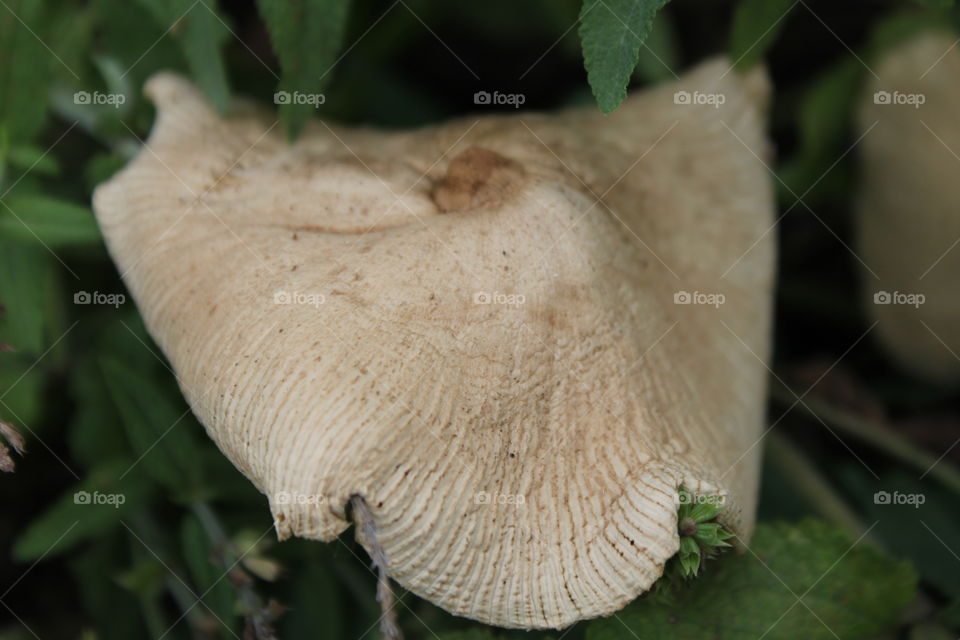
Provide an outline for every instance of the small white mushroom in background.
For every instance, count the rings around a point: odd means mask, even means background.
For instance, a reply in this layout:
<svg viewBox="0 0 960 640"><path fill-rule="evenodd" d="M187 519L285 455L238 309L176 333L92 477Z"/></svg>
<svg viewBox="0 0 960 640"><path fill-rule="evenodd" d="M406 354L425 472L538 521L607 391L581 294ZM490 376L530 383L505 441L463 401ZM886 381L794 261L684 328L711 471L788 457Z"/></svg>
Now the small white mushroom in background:
<svg viewBox="0 0 960 640"><path fill-rule="evenodd" d="M145 151L94 194L95 210L111 252L152 334L172 364L188 402L221 450L268 497L279 536L332 540L350 526L348 503L359 498L367 507L358 538L381 554L392 579L451 612L503 627L554 628L615 611L652 586L678 548L677 497L681 484L697 495L726 495L723 526L748 540L754 525L770 334L774 261L772 188L765 165L764 106L767 85L761 73L742 77L720 59L698 67L676 82L633 96L609 117L593 109L470 118L401 133L312 123L294 146L283 139L272 115L246 107L228 119L219 118L187 81L162 73L146 85L159 113ZM722 94L724 100L679 99Z"/></svg>
<svg viewBox="0 0 960 640"><path fill-rule="evenodd" d="M960 51L955 46L956 34L930 33L889 50L875 66L877 77L870 79L860 105L859 126L864 136L860 145L862 176L857 205L858 253L867 267L863 270L864 300L868 315L877 322L875 332L886 349L903 368L931 380L947 383L960 379L960 181L960 84Z"/></svg>

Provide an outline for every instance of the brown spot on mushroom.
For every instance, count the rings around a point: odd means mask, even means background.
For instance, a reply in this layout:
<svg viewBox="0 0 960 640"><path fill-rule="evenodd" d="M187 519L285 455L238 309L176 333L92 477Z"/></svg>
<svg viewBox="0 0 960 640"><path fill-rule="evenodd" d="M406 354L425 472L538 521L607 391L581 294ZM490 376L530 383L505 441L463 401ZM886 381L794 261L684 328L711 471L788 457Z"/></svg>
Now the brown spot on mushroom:
<svg viewBox="0 0 960 640"><path fill-rule="evenodd" d="M480 148L470 148L456 155L448 166L446 175L435 183L432 193L433 200L442 212L467 211L479 208L496 206L516 193L526 180L526 173L520 164L496 152Z"/></svg>

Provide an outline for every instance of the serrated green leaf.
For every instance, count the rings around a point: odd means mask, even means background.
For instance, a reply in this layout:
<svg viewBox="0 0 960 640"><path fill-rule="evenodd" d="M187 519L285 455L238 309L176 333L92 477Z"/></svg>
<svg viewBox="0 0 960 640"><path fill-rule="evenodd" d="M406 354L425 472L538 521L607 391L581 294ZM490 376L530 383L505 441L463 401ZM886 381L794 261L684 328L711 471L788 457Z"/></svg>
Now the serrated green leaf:
<svg viewBox="0 0 960 640"><path fill-rule="evenodd" d="M132 465L132 460L117 460L93 471L88 478L64 494L38 518L33 521L14 543L13 556L19 561L24 562L53 557L70 549L86 539L100 535L116 526L131 511L144 503L150 491L150 486L141 475L134 472L126 473Z"/></svg>
<svg viewBox="0 0 960 640"><path fill-rule="evenodd" d="M343 42L350 0L300 0L294 3L287 0L258 0L257 4L268 29L275 52L280 63L282 74L278 89L290 98L296 94L315 95L320 93L329 81L331 71ZM289 99L280 104L280 116L286 133L291 139L296 137L315 108L312 104Z"/></svg>
<svg viewBox="0 0 960 640"><path fill-rule="evenodd" d="M41 40L44 4L41 0L7 0L0 10L0 126L5 127L13 144L30 141L42 128L46 115L48 77L51 60L55 60Z"/></svg>
<svg viewBox="0 0 960 640"><path fill-rule="evenodd" d="M730 41L730 56L738 69L745 69L752 66L761 59L772 44L788 19L788 14L797 3L796 0L740 0L734 15Z"/></svg>
<svg viewBox="0 0 960 640"><path fill-rule="evenodd" d="M638 63L640 48L649 34L656 14L669 0L584 0L581 11L579 31L588 79L599 106L604 113L610 113L624 100L629 79Z"/></svg>
<svg viewBox="0 0 960 640"><path fill-rule="evenodd" d="M589 623L586 640L666 640L708 637L717 640L771 640L803 638L809 640L870 637L895 627L901 610L913 599L917 579L909 563L888 558L862 541L856 544L843 533L815 520L794 525L780 524L759 526L747 552L726 555L712 564L710 570L675 594L675 602L666 603L642 597L618 613L616 619L601 619Z"/></svg>
<svg viewBox="0 0 960 640"><path fill-rule="evenodd" d="M99 246L101 242L100 232L92 212L89 208L59 199L36 194L11 196L0 209L0 235L16 241L56 249L67 247Z"/></svg>
<svg viewBox="0 0 960 640"><path fill-rule="evenodd" d="M196 426L186 410L170 397L163 386L113 358L105 357L101 359L101 367L109 390L122 419L132 446L146 472L158 482L177 493L181 499L193 499L199 490L203 473L202 459L198 452L198 443L190 430Z"/></svg>

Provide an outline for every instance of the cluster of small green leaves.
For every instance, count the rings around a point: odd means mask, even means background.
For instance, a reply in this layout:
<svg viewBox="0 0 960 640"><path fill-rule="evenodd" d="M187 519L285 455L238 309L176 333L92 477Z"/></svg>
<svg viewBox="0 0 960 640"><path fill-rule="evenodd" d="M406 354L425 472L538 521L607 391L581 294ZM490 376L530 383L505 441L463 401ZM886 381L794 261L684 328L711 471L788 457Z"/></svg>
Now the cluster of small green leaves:
<svg viewBox="0 0 960 640"><path fill-rule="evenodd" d="M678 533L680 537L680 547L677 557L679 573L684 578L692 578L698 574L706 560L714 557L721 550L731 546L727 541L733 536L715 520L724 507L716 501L702 499L697 501L683 486L679 488L680 504L678 511Z"/></svg>

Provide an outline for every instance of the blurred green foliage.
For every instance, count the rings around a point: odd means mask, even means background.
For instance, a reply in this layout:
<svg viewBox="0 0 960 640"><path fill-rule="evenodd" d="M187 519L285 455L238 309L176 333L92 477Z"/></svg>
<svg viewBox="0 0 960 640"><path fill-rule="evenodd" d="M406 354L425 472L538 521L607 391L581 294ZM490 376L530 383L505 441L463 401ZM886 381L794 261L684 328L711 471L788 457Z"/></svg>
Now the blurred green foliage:
<svg viewBox="0 0 960 640"><path fill-rule="evenodd" d="M8 550L0 568L1 638L239 638L254 607L279 614L276 624L280 638L356 638L376 634L375 577L349 534L329 546L296 539L276 545L265 499L220 454L189 411L159 350L151 341L108 258L89 206L92 190L136 153L152 122L152 108L139 94L145 79L162 68L187 73L222 112L241 93L269 103L274 92L324 94L323 104L281 103L278 108L287 134L294 138L309 116L390 126L411 126L473 109L474 91L523 89L533 109L589 102L589 85L602 111L613 111L631 86L666 80L703 55L725 51L744 69L766 58L776 86L772 115L782 207L787 211L798 195L844 233L855 166L849 151L854 96L871 60L898 40L924 29L953 27L952 2L886 2L855 9L828 2L652 0L542 0L463 3L323 0L214 2L210 0L4 0L0 9L0 407L0 418L25 433L30 450L14 476L0 478L5 513L0 534ZM783 614L768 637L827 637L823 621L846 639L896 631L915 589L914 570L817 522L795 525L763 524L748 554L724 554L666 604L644 597L614 618L575 626L563 638L630 639L642 628L645 639L683 637L754 638ZM815 348L839 355L862 326L848 295L854 274L847 254L797 209L783 222L778 362L789 362ZM960 570L913 517L890 518L887 511L874 534L889 550L915 565L929 612L909 622L927 634L960 625ZM450 616L399 588L401 623L409 637L454 640L561 637L486 629ZM869 350L856 361L883 398L899 411L941 406L945 393L916 385L888 368ZM867 521L881 518L870 498L877 485L843 450L822 453L831 463L830 481ZM790 479L768 467L759 517L798 520L817 511L797 498ZM925 525L959 550L955 495L925 485ZM811 344L809 325L826 321L837 341ZM911 488L892 461L883 461L883 482ZM791 423L814 451L831 437Z"/></svg>

